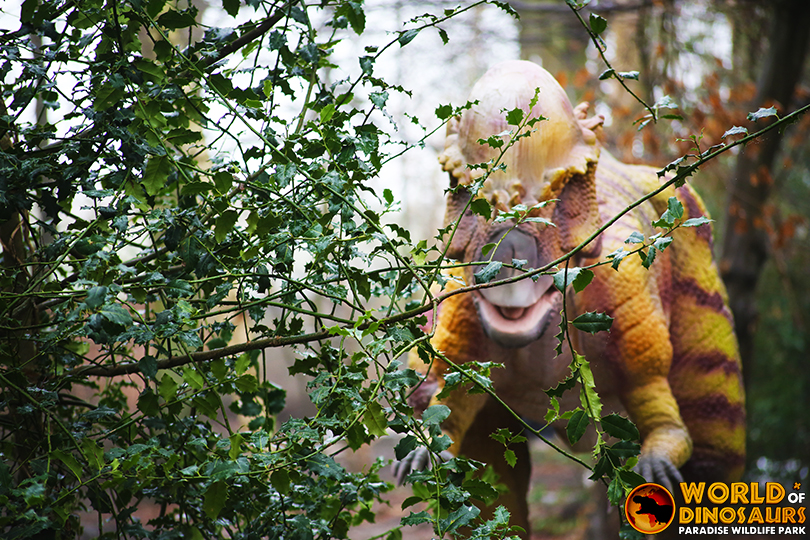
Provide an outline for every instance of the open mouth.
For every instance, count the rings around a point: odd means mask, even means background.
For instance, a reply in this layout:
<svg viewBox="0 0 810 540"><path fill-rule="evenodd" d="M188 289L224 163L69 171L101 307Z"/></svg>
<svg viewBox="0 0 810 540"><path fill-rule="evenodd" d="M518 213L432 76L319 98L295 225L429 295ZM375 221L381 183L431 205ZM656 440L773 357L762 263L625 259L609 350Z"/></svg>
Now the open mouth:
<svg viewBox="0 0 810 540"><path fill-rule="evenodd" d="M557 309L561 296L552 285L550 277L543 276L536 283L529 280L523 280L515 283L478 291L474 296L475 302L481 322L487 335L497 343L505 347L514 348L523 347L536 340L544 333Z"/></svg>
<svg viewBox="0 0 810 540"><path fill-rule="evenodd" d="M512 320L516 320L521 318L525 313L527 308L521 307L496 307L504 318Z"/></svg>

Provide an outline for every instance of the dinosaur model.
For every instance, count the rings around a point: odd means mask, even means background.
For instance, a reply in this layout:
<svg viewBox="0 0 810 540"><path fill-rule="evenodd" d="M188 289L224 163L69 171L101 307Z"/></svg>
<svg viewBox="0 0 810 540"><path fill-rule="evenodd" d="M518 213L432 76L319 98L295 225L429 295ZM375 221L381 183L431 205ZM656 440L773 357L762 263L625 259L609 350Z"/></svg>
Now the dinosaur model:
<svg viewBox="0 0 810 540"><path fill-rule="evenodd" d="M579 294L567 289L566 305L569 320L584 312L603 312L614 318L610 331L590 334L570 329L576 351L588 358L605 412L624 412L638 427L643 445L636 470L649 481L672 485L686 477L706 481L735 479L744 466L745 414L739 355L726 293L712 258L712 232L709 223L696 227L675 229L673 243L646 269L638 256L624 258L617 270L606 264L595 268L593 281ZM464 262L488 260L481 247L500 241L493 259L505 263L496 279L515 276L520 270L507 266L513 259L526 260L525 268L539 268L577 247L605 222L662 184L653 167L622 164L601 147L597 137L603 121L599 116L586 119L587 103L573 108L558 82L537 64L513 60L490 69L471 90L472 107L448 125L446 144L440 161L450 177L450 185L471 184L481 171L467 166L492 161L501 150L478 141L509 130L505 113L519 107L532 118L545 117L534 124L531 135L518 139L501 157L506 169L493 171L476 194L463 189L448 192L445 223L460 222L452 237L446 239L447 255ZM496 394L524 419L542 424L550 402L544 390L555 386L570 373L571 353L554 354L563 298L548 275L452 296L440 304L432 346L456 364L474 361L502 363L503 369L493 369L491 377ZM508 490L497 500L511 511L512 522L528 530L527 492L531 467L526 443L511 446L519 460L514 468L505 464L503 444L488 436L499 427L519 432L523 426L487 394L470 394L463 387L438 400L449 365L438 357L429 366L414 355L410 365L426 377L411 399L417 412L439 402L452 410L441 429L454 441L449 451L491 464ZM684 207L683 220L707 215L699 196L687 185L672 187L632 210L576 255L570 266L582 266L605 260L635 232L647 237L658 232L651 224L668 208L669 197L677 197ZM468 209L469 197L484 197L501 213L521 204L530 208L544 201L551 201L530 213L555 224L488 220ZM397 465L400 480L412 469L427 466L426 451L420 448ZM456 271L447 289L473 283L478 266ZM561 399L561 409L570 410L579 405L579 392L569 391Z"/></svg>

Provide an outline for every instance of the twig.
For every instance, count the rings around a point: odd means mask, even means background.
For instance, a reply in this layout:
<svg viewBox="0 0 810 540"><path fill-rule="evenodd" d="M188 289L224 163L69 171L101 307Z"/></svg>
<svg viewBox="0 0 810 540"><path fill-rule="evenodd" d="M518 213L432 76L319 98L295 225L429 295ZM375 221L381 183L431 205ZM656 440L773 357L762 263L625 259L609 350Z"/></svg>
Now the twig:
<svg viewBox="0 0 810 540"><path fill-rule="evenodd" d="M624 77L613 67L605 56L603 47L600 43L601 39L591 28L589 24L582 18L577 8L569 4L570 9L572 10L582 25L588 33L598 52L611 74L627 92L641 104L644 108L648 110L651 115L654 122L657 122L658 118L657 112L629 88L624 81Z"/></svg>
<svg viewBox="0 0 810 540"><path fill-rule="evenodd" d="M220 61L266 33L286 15L294 1L289 1L279 8L270 16L265 19L257 26L253 29L243 34L232 42L222 47L218 52L216 56L207 60L204 66L208 67Z"/></svg>

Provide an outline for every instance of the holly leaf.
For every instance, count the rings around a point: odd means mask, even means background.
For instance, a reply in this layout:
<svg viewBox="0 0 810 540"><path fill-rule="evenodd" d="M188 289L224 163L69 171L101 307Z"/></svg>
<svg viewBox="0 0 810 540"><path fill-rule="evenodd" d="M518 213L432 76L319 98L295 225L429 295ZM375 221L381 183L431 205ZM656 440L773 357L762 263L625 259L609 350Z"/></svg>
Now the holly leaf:
<svg viewBox="0 0 810 540"><path fill-rule="evenodd" d="M573 377L569 377L563 381L559 383L553 388L543 391L550 397L561 397L565 391L572 389L576 385L576 381Z"/></svg>
<svg viewBox="0 0 810 540"><path fill-rule="evenodd" d="M290 480L289 473L284 469L279 469L270 474L270 480L271 484L277 491L283 495L288 494L290 489Z"/></svg>
<svg viewBox="0 0 810 540"><path fill-rule="evenodd" d="M356 34L361 34L364 32L366 20L365 17L365 12L361 2L355 1L350 1L346 2L341 2L334 13L339 16L345 16L347 20Z"/></svg>
<svg viewBox="0 0 810 540"><path fill-rule="evenodd" d="M607 26L607 21L602 17L592 12L590 15L589 20L591 29L597 36L604 32Z"/></svg>
<svg viewBox="0 0 810 540"><path fill-rule="evenodd" d="M583 410L577 409L570 418L566 427L566 434L569 441L572 445L578 442L584 434L589 424L589 419Z"/></svg>
<svg viewBox="0 0 810 540"><path fill-rule="evenodd" d="M51 456L56 458L63 462L76 477L80 482L82 479L82 467L76 458L72 455L60 449L55 449L51 452Z"/></svg>
<svg viewBox="0 0 810 540"><path fill-rule="evenodd" d="M625 241L625 243L630 244L644 244L645 238L641 233L637 231L633 231L629 237Z"/></svg>
<svg viewBox="0 0 810 540"><path fill-rule="evenodd" d="M149 196L155 196L166 186L168 177L171 171L171 162L168 157L164 156L151 156L148 160L144 170L142 182L146 191Z"/></svg>
<svg viewBox="0 0 810 540"><path fill-rule="evenodd" d="M655 259L657 250L654 246L650 246L649 250L646 254L643 250L638 252L642 260L642 265L645 269L649 269Z"/></svg>
<svg viewBox="0 0 810 540"><path fill-rule="evenodd" d="M559 292L564 292L568 285L573 285L575 292L581 292L592 280L594 276L593 272L591 270L578 267L567 269L567 282L565 282L566 270L562 270L554 274L553 278L555 287Z"/></svg>
<svg viewBox="0 0 810 540"><path fill-rule="evenodd" d="M379 437L386 436L387 420L380 404L375 401L370 401L367 407L367 410L363 418L363 422L370 434Z"/></svg>
<svg viewBox="0 0 810 540"><path fill-rule="evenodd" d="M401 519L401 524L407 526L413 526L417 525L431 521L431 516L424 510L417 513L411 512L408 516Z"/></svg>
<svg viewBox="0 0 810 540"><path fill-rule="evenodd" d="M421 29L410 29L401 33L399 37L398 36L398 41L401 47L403 47L409 43L417 36Z"/></svg>
<svg viewBox="0 0 810 540"><path fill-rule="evenodd" d="M170 30L175 30L180 28L184 28L195 25L196 22L194 16L188 11L180 12L173 10L169 10L156 19L158 23Z"/></svg>
<svg viewBox="0 0 810 540"><path fill-rule="evenodd" d="M244 441L244 437L239 433L234 433L229 437L230 447L229 452L229 456L231 460L236 460L241 454L241 448Z"/></svg>
<svg viewBox="0 0 810 540"><path fill-rule="evenodd" d="M206 515L211 519L216 519L227 501L228 497L228 489L227 484L223 481L219 481L210 485L206 491L203 501L203 509Z"/></svg>
<svg viewBox="0 0 810 540"><path fill-rule="evenodd" d="M453 108L452 105L447 104L445 105L441 105L435 109L435 114L439 120L445 120L451 117L453 112Z"/></svg>
<svg viewBox="0 0 810 540"><path fill-rule="evenodd" d="M669 95L665 95L656 102L653 106L654 110L658 110L662 108L677 109L678 105Z"/></svg>
<svg viewBox="0 0 810 540"><path fill-rule="evenodd" d="M102 317L114 325L126 328L132 325L132 319L130 313L120 305L116 304L112 304L103 307L100 312Z"/></svg>
<svg viewBox="0 0 810 540"><path fill-rule="evenodd" d="M222 4L223 8L231 17L237 17L240 6L240 0L222 0Z"/></svg>
<svg viewBox="0 0 810 540"><path fill-rule="evenodd" d="M602 331L609 331L612 325L613 318L604 313L590 312L586 312L572 321L573 326L579 330L593 334Z"/></svg>
<svg viewBox="0 0 810 540"><path fill-rule="evenodd" d="M417 439L412 435L408 435L400 440L394 448L396 460L401 460L403 459L414 450L416 449L417 445Z"/></svg>
<svg viewBox="0 0 810 540"><path fill-rule="evenodd" d="M437 425L444 421L450 415L450 410L447 406L441 405L432 405L425 410L422 415L422 420L425 425Z"/></svg>
<svg viewBox="0 0 810 540"><path fill-rule="evenodd" d="M220 215L216 220L215 229L215 238L218 243L223 242L227 236L232 230L237 220L238 216L237 212L232 210L227 210Z"/></svg>
<svg viewBox="0 0 810 540"><path fill-rule="evenodd" d="M575 357L573 364L579 372L580 380L582 384L580 390L580 402L590 417L597 418L601 415L601 410L602 406L600 397L596 391L595 382L589 363L586 358L574 352Z"/></svg>
<svg viewBox="0 0 810 540"><path fill-rule="evenodd" d="M725 132L722 136L723 139L729 136L736 135L748 135L748 131L745 127L735 126Z"/></svg>
<svg viewBox="0 0 810 540"><path fill-rule="evenodd" d="M601 80L606 80L614 76L615 75L615 71L613 69L609 69L604 71L599 75L598 79Z"/></svg>
<svg viewBox="0 0 810 540"><path fill-rule="evenodd" d="M695 218L691 218L683 222L681 226L686 227L695 227L710 223L714 221L703 216Z"/></svg>
<svg viewBox="0 0 810 540"><path fill-rule="evenodd" d="M490 261L486 266L477 272L474 273L476 283L487 283L491 281L500 271L502 267L503 263L500 261Z"/></svg>
<svg viewBox="0 0 810 540"><path fill-rule="evenodd" d="M668 200L668 209L663 213L659 219L652 223L653 227L669 228L673 226L676 220L682 217L684 211L683 206L676 197L670 197Z"/></svg>
<svg viewBox="0 0 810 540"><path fill-rule="evenodd" d="M639 443L623 440L607 448L606 451L614 460L624 460L638 455L640 451L640 445Z"/></svg>
<svg viewBox="0 0 810 540"><path fill-rule="evenodd" d="M748 113L747 118L749 121L753 121L755 122L761 119L766 118L773 116L778 118L777 109L773 106L768 108L761 108L754 112Z"/></svg>
<svg viewBox="0 0 810 540"><path fill-rule="evenodd" d="M504 458L508 465L513 468L516 464L517 459L514 451L510 449L506 449L504 452Z"/></svg>
<svg viewBox="0 0 810 540"><path fill-rule="evenodd" d="M521 108L516 108L507 112L506 117L506 121L511 125L518 126L523 119L525 114Z"/></svg>
<svg viewBox="0 0 810 540"><path fill-rule="evenodd" d="M657 238L653 244L653 247L659 251L659 252L663 252L673 241L673 237L669 236L664 236Z"/></svg>
<svg viewBox="0 0 810 540"><path fill-rule="evenodd" d="M608 499L610 503L616 506L620 505L623 498L625 494L624 486L622 481L617 474L611 481L608 487L607 493Z"/></svg>
<svg viewBox="0 0 810 540"><path fill-rule="evenodd" d="M600 422L603 430L610 435L621 440L639 440L640 436L638 429L630 420L616 413L612 413L603 417Z"/></svg>
<svg viewBox="0 0 810 540"><path fill-rule="evenodd" d="M490 220L492 215L492 208L490 204L486 199L482 198L476 198L471 202L470 206L470 210L475 214L477 214L483 217L487 220Z"/></svg>
<svg viewBox="0 0 810 540"><path fill-rule="evenodd" d="M479 515L480 511L477 507L468 505L463 505L444 519L440 520L440 528L444 531L451 532L468 524Z"/></svg>
<svg viewBox="0 0 810 540"><path fill-rule="evenodd" d="M88 309L95 309L102 305L106 299L106 295L108 288L105 286L95 286L88 289L87 296L84 302Z"/></svg>

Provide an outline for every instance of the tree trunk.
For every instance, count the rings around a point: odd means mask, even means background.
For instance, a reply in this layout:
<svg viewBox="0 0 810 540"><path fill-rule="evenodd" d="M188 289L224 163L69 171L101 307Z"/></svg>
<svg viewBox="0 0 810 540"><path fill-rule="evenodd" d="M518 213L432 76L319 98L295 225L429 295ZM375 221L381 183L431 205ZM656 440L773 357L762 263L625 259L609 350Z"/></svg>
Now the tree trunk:
<svg viewBox="0 0 810 540"><path fill-rule="evenodd" d="M775 130L759 141L748 145L739 155L733 175L729 183L727 210L720 265L721 273L729 292L731 308L735 318L735 328L739 340L744 374L751 365L757 313L755 293L758 280L768 256L769 243L764 224L764 208L774 188L772 169L783 138L781 131ZM805 0L785 0L774 3L768 52L758 81L757 94L750 110L775 104L781 116L788 112L805 61L810 33L806 30L810 25L810 3Z"/></svg>
<svg viewBox="0 0 810 540"><path fill-rule="evenodd" d="M587 34L568 6L562 3L545 0L529 0L511 3L520 15L519 28L519 40L522 58L539 64L554 76L562 72L570 72L573 68L585 65L586 57L585 53L589 42Z"/></svg>

